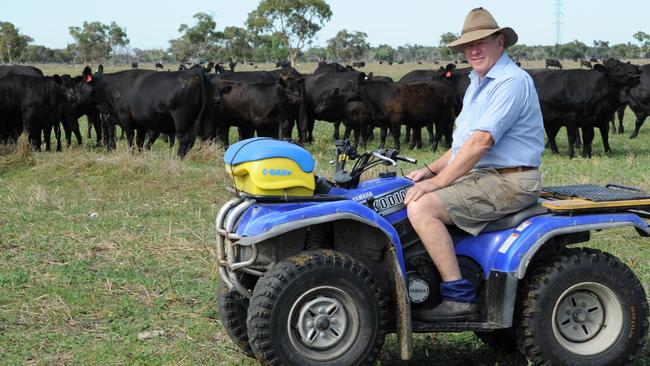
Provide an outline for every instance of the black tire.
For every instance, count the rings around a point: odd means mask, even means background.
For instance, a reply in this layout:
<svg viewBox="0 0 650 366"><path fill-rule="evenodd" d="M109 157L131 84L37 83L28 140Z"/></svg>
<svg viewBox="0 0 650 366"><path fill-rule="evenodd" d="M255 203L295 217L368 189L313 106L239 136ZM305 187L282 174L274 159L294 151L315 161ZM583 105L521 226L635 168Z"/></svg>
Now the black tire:
<svg viewBox="0 0 650 366"><path fill-rule="evenodd" d="M640 282L630 268L612 255L596 250L584 248L580 249L568 249L556 255L530 273L520 294L518 340L520 349L534 365L624 365L630 363L642 348L648 329L648 305L645 292Z"/></svg>
<svg viewBox="0 0 650 366"><path fill-rule="evenodd" d="M388 316L384 297L369 269L361 262L347 255L329 250L319 250L306 252L283 260L261 278L255 287L248 312L248 333L253 351L257 359L264 364L275 365L364 365L372 363L381 349L385 337Z"/></svg>
<svg viewBox="0 0 650 366"><path fill-rule="evenodd" d="M217 290L217 299L218 311L221 322L231 340L236 344L241 351L250 357L254 357L249 341L246 322L248 304L249 300L235 291L230 291L227 287L223 286Z"/></svg>
<svg viewBox="0 0 650 366"><path fill-rule="evenodd" d="M485 344L497 352L508 354L518 352L518 348L515 331L511 327L506 329L499 329L488 332L482 332L474 331L475 335Z"/></svg>

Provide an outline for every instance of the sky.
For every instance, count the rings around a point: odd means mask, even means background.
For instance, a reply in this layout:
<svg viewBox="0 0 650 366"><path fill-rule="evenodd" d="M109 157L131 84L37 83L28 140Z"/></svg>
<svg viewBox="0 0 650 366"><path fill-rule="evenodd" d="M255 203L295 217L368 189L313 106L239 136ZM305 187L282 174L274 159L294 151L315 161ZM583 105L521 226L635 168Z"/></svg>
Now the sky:
<svg viewBox="0 0 650 366"><path fill-rule="evenodd" d="M579 40L591 46L595 40L609 41L610 45L629 42L636 43L632 36L638 31L650 32L650 24L647 20L650 13L650 0L619 0L615 3L603 3L590 0L497 0L485 1L463 0L446 1L424 0L326 0L333 12L331 19L316 36L315 45L323 45L341 29L366 32L370 45L388 44L394 47L408 43L429 46L438 46L441 34L448 32L460 33L467 12L473 8L481 6L490 11L500 26L510 26L519 34L519 44L536 45L550 45L556 42L555 3L561 1L561 43ZM197 12L206 12L216 19L218 31L229 26L244 27L248 13L257 7L259 0L204 0L191 2L159 0L112 0L108 1L66 0L12 0L3 2L0 12L0 21L9 21L19 28L21 33L34 38L33 44L42 45L52 48L63 48L73 41L68 31L69 26L81 26L84 21L99 21L108 25L112 20L126 29L131 47L143 49L158 48L166 49L169 45L168 40L179 37L178 28L181 24L195 25L193 17Z"/></svg>

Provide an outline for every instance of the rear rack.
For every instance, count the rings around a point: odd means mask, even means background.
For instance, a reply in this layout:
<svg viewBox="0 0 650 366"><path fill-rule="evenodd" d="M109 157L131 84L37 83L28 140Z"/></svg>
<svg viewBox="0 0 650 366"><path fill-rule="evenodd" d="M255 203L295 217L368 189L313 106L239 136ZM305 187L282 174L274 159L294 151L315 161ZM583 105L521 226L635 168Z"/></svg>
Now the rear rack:
<svg viewBox="0 0 650 366"><path fill-rule="evenodd" d="M604 212L629 212L631 211L644 218L650 218L650 196L638 188L609 184L604 187L590 184L584 184L582 185L555 186L543 187L541 197L544 199L541 204L552 212L558 214L570 214Z"/></svg>

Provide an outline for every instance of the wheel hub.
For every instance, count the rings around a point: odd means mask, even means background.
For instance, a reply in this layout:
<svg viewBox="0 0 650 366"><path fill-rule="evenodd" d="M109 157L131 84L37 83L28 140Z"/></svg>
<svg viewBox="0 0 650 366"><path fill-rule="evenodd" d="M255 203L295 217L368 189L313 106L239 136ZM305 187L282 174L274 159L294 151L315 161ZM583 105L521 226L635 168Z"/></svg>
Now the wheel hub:
<svg viewBox="0 0 650 366"><path fill-rule="evenodd" d="M596 336L604 326L604 319L605 313L601 301L593 292L584 290L580 290L570 293L559 302L558 315L556 318L557 326L561 335L567 339L574 342L585 342Z"/></svg>
<svg viewBox="0 0 650 366"><path fill-rule="evenodd" d="M297 326L300 337L300 341L307 347L318 349L324 349L329 348L337 344L344 336L347 330L348 316L345 308L336 298L320 295L314 299L303 304L300 308Z"/></svg>

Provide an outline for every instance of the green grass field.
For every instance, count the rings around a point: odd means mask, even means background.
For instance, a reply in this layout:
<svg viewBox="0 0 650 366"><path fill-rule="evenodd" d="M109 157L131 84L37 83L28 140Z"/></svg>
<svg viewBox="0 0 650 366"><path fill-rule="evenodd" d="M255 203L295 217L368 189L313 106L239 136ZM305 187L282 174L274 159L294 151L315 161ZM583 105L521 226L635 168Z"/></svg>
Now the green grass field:
<svg viewBox="0 0 650 366"><path fill-rule="evenodd" d="M215 258L213 221L218 209L231 195L223 189L229 182L224 172L221 149L212 145L196 148L182 162L160 141L148 152L130 154L124 141L118 141L118 151L110 153L88 146L65 149L60 153L30 153L12 146L0 146L0 335L0 364L147 365L255 365L227 337L219 321L214 296L219 281ZM599 135L594 139L593 159L566 158L566 137L561 131L558 142L562 155L555 156L546 151L541 168L545 185L584 183L618 183L650 189L650 126L644 126L637 140L627 139L633 123L633 115L629 110L625 119L626 135L611 135L612 154L604 156ZM417 335L413 365L520 365L526 363L519 356L496 353L484 345L471 333ZM612 253L632 267L646 288L650 290L650 240L640 238L632 228L595 233L589 245ZM317 123L316 142L309 148L317 159L316 173L331 177L334 169L327 163L333 157L332 126L326 123ZM395 336L390 335L378 360L379 365L400 365ZM398 65L393 69L376 67L375 73L397 77L407 71L424 65ZM424 164L439 156L426 150L402 151ZM637 365L650 365L650 346L646 345ZM403 163L399 168L408 173L413 167Z"/></svg>

